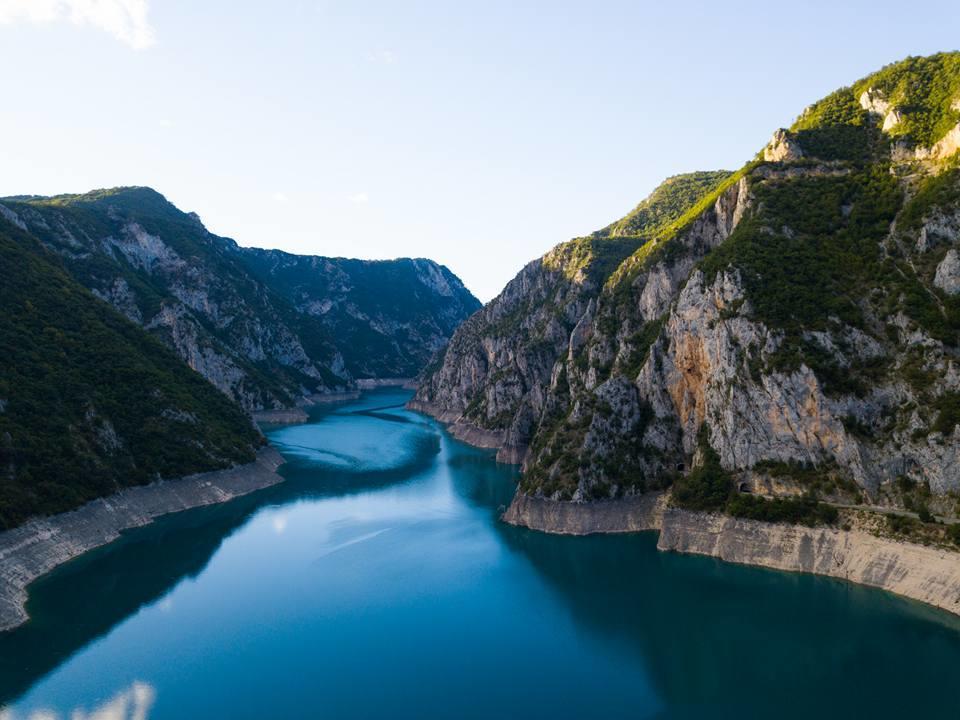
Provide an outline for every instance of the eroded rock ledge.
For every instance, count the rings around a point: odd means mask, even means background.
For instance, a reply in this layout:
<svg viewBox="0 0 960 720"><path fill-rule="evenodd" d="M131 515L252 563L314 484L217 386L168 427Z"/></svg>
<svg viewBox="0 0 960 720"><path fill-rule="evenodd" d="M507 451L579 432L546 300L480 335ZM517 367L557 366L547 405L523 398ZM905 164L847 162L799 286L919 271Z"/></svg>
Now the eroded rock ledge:
<svg viewBox="0 0 960 720"><path fill-rule="evenodd" d="M503 522L555 534L582 535L601 533L635 532L661 529L668 496L664 493L649 493L620 500L612 500L584 503L562 502L517 494L502 518Z"/></svg>
<svg viewBox="0 0 960 720"><path fill-rule="evenodd" d="M256 461L248 465L130 488L109 497L92 501L74 511L31 521L20 527L0 534L0 631L10 630L28 620L25 606L28 584L61 564L118 538L122 531L147 525L159 516L192 508L220 503L278 483L284 479L275 472L285 461L275 449L268 447L259 451Z"/></svg>
<svg viewBox="0 0 960 720"><path fill-rule="evenodd" d="M880 537L861 531L776 524L669 508L665 493L652 493L628 499L587 503L560 502L517 494L502 519L511 524L551 533L578 535L659 530L658 550L711 556L730 562L759 566L785 571L810 573L838 578L886 590L960 615L960 553Z"/></svg>

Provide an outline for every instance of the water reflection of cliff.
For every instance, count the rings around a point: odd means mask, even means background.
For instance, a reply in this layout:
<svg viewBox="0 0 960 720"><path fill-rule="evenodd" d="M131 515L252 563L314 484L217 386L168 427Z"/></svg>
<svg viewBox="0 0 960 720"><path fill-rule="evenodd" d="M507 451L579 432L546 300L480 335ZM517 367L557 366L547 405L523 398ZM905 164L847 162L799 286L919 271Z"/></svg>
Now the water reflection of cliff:
<svg viewBox="0 0 960 720"><path fill-rule="evenodd" d="M960 626L943 614L877 591L823 578L735 566L707 558L660 553L655 550L656 535L568 537L550 536L498 523L498 532L507 546L528 560L569 606L582 626L637 655L648 671L654 688L669 709L663 717L810 717L819 715L857 717L915 716L926 711L942 713L945 692L951 692L960 651ZM860 686L851 678L872 678L868 686ZM916 657L916 662L904 663L904 657Z"/></svg>

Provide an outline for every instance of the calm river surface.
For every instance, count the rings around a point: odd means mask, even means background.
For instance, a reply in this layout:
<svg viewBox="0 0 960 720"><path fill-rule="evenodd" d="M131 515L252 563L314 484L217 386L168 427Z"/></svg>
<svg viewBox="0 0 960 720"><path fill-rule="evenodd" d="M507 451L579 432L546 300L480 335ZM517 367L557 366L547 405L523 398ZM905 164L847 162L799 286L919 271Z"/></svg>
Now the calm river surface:
<svg viewBox="0 0 960 720"><path fill-rule="evenodd" d="M352 402L316 410L309 424L270 430L271 440L287 458L286 483L233 502L170 516L59 569L31 588L32 622L0 640L0 720L372 718L635 718L816 717L821 718L960 717L960 624L951 617L884 593L821 578L729 565L710 559L657 553L655 534L580 538L554 537L505 526L496 517L513 493L517 470L450 438L435 422L401 408L409 393L383 389Z"/></svg>

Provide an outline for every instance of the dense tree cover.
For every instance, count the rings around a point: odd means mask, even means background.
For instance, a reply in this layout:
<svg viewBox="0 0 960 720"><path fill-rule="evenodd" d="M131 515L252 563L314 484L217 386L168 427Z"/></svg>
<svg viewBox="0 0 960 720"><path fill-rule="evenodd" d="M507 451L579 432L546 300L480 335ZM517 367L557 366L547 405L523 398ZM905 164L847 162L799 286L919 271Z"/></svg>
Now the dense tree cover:
<svg viewBox="0 0 960 720"><path fill-rule="evenodd" d="M132 298L145 326L163 309L189 307L187 323L197 326L197 344L226 357L242 371L233 395L256 405L293 404L300 395L343 386L347 377L394 377L415 375L460 322L481 306L450 271L427 260L368 261L304 256L247 248L208 232L196 216L182 212L151 188L129 187L73 195L4 199L4 203L27 221L30 231L60 255L73 276L102 296L111 296L119 284ZM156 333L174 345L162 322L154 324ZM130 237L133 222L150 237ZM307 357L297 358L297 341Z"/></svg>
<svg viewBox="0 0 960 720"><path fill-rule="evenodd" d="M703 197L711 193L731 175L728 170L694 172L673 176L664 181L632 211L623 218L601 230L595 235L612 237L628 235L643 235L676 222Z"/></svg>
<svg viewBox="0 0 960 720"><path fill-rule="evenodd" d="M0 389L0 528L13 527L32 515L60 512L128 486L251 461L262 439L241 410L162 344L88 292L33 237L0 220Z"/></svg>
<svg viewBox="0 0 960 720"><path fill-rule="evenodd" d="M887 148L887 137L919 147L931 147L960 121L960 111L955 104L960 95L960 53L939 53L928 57L911 57L888 66L848 87L836 91L808 108L790 128L805 154L823 160L865 161L880 156ZM880 129L883 119L871 114L860 105L860 96L867 91L872 92L898 112L899 122L882 133Z"/></svg>
<svg viewBox="0 0 960 720"><path fill-rule="evenodd" d="M258 325L302 331L301 338L324 381L332 387L343 383L343 379L325 372L336 356L337 346L333 334L319 324L306 322L291 305L253 278L238 255L235 242L210 234L195 216L179 210L161 194L147 187L129 187L95 191L78 195L5 199L4 204L24 217L39 216L43 222L30 222L31 231L46 245L57 250L70 273L86 287L107 293L119 279L128 285L146 325L158 313L165 302L175 304L179 299L171 286L182 279L190 287L196 278L202 278L205 291L212 302L225 310L229 322L206 322L201 312L193 314L202 326L202 342L211 344L243 370L245 388L253 394L289 405L294 403L300 387L312 391L321 389L317 380L294 367L266 357L256 362L231 349L245 346L250 328ZM106 238L123 238L123 227L134 222L150 235L159 238L185 262L180 270L159 274L130 262L128 258L111 247ZM72 245L70 235L81 239L81 246Z"/></svg>
<svg viewBox="0 0 960 720"><path fill-rule="evenodd" d="M789 330L824 329L831 315L857 327L863 324L859 300L882 279L881 244L900 205L901 195L897 182L881 168L872 168L838 177L804 177L756 182L752 186L757 210L744 220L727 241L714 250L701 264L709 282L728 265L739 269L756 315L772 326Z"/></svg>
<svg viewBox="0 0 960 720"><path fill-rule="evenodd" d="M823 160L867 161L886 145L875 118L862 108L853 88L842 88L807 109L791 129L805 154Z"/></svg>
<svg viewBox="0 0 960 720"><path fill-rule="evenodd" d="M851 167L848 175L770 179L751 182L757 206L725 243L714 250L701 264L709 282L723 269L737 268L749 295L753 315L772 328L785 330L785 341L770 362L771 369L787 371L805 363L819 376L828 392L862 394L886 368L882 357L862 362L855 368L836 367L831 354L804 335L811 330L828 330L839 321L873 335L877 332L864 312L885 321L902 312L933 337L955 347L960 341L960 299L932 290L932 271L905 260L889 232L903 205L902 189L883 162Z"/></svg>
<svg viewBox="0 0 960 720"><path fill-rule="evenodd" d="M682 242L685 234L699 217L715 205L720 197L729 189L749 174L757 163L752 161L735 173L727 173L715 183L702 187L703 192L698 195L688 195L690 202L678 216L669 221L661 222L650 228L639 247L628 257L607 277L604 290L611 295L618 312L629 313L636 299L635 295L637 291L634 282L640 274L659 262L668 261L684 251Z"/></svg>
<svg viewBox="0 0 960 720"><path fill-rule="evenodd" d="M907 138L917 145L930 148L960 121L960 109L953 104L960 96L960 52L947 52L924 57L910 57L887 66L857 83L853 90L857 95L870 88L880 91L887 101L901 111L901 122L890 130L891 135Z"/></svg>
<svg viewBox="0 0 960 720"><path fill-rule="evenodd" d="M924 218L929 217L934 210L941 209L948 211L960 203L960 158L954 156L940 172L921 178L916 192L906 203L898 219L898 227L903 230L918 230L923 222Z"/></svg>
<svg viewBox="0 0 960 720"><path fill-rule="evenodd" d="M731 176L729 171L702 171L675 176L667 179L633 210L623 218L586 237L573 240L559 247L552 260L560 265L567 276L573 278L580 272L591 282L601 286L628 259L641 248L661 238L675 233L679 226L686 224L702 210L703 198L713 196L721 185L725 187Z"/></svg>

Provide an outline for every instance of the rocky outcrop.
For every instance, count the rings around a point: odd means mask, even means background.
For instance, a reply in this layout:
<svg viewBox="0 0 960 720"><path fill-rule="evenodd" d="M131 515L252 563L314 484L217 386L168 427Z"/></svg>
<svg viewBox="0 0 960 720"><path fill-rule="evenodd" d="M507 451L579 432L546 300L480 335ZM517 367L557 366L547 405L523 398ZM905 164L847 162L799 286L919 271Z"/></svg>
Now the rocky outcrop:
<svg viewBox="0 0 960 720"><path fill-rule="evenodd" d="M788 130L782 128L777 130L763 152L764 160L768 162L787 162L797 160L803 157L804 153L800 145L791 134Z"/></svg>
<svg viewBox="0 0 960 720"><path fill-rule="evenodd" d="M468 317L480 308L480 304L448 268L426 259L400 259L388 261L373 261L293 255L281 251L234 247L235 252L255 278L292 305L313 330L334 339L342 364L342 372L357 380L405 380L418 374L436 352L443 348L456 328Z"/></svg>
<svg viewBox="0 0 960 720"><path fill-rule="evenodd" d="M452 432L462 439L499 448L498 460L523 463L527 468L542 462L542 450L531 456L531 443L556 425L556 417L568 411L571 392L578 387L597 394L603 401L621 409L617 421L638 430L647 413L635 391L622 385L604 385L596 366L611 365L632 355L633 332L626 325L611 337L598 331L615 300L594 277L590 263L583 264L584 241L573 241L557 247L541 260L527 265L496 299L467 321L453 337L440 366L423 375L411 407L452 424ZM676 241L676 249L657 263L647 263L642 242L641 249L626 258L617 270L636 297L640 315L635 323L655 323L667 310L698 259L722 242L740 222L749 204L748 184L741 179L717 193L713 202L701 216L693 220ZM619 434L594 415L595 424L582 443L593 455L614 455L622 450L622 444L606 442ZM569 421L576 424L588 417L586 407L575 407ZM589 481L571 491L579 499L592 489ZM605 240L590 241L596 259ZM646 471L651 474L664 464L646 463Z"/></svg>
<svg viewBox="0 0 960 720"><path fill-rule="evenodd" d="M901 111L886 100L881 92L874 88L869 88L860 95L859 102L862 108L880 117L882 121L882 132L889 132L902 122L902 115Z"/></svg>
<svg viewBox="0 0 960 720"><path fill-rule="evenodd" d="M960 122L929 148L918 147L915 151L915 155L918 160L941 161L953 157L960 149Z"/></svg>
<svg viewBox="0 0 960 720"><path fill-rule="evenodd" d="M465 322L455 334L439 368L421 378L412 407L453 425L453 434L486 447L501 447L500 459L513 462L522 461L533 433L533 422L542 412L556 358L569 350L571 331L589 307L590 287L567 278L561 270L539 262L528 264L497 298ZM557 304L564 309L555 314Z"/></svg>
<svg viewBox="0 0 960 720"><path fill-rule="evenodd" d="M952 248L946 253L944 259L937 265L934 281L934 285L950 295L955 295L960 293L960 255L956 249Z"/></svg>
<svg viewBox="0 0 960 720"><path fill-rule="evenodd" d="M275 472L284 461L273 448L260 449L254 464L131 488L111 496L91 502L74 511L46 518L35 519L15 529L0 533L0 631L12 629L28 619L25 607L28 584L56 567L82 554L117 539L122 531L147 525L159 516L192 508L224 502L281 482L283 478Z"/></svg>
<svg viewBox="0 0 960 720"><path fill-rule="evenodd" d="M957 611L960 553L905 543L861 531L775 525L662 508L662 491L676 483L678 504L756 517L787 516L823 523L833 514L815 498L840 506L931 507L940 515L955 516L960 452L960 220L960 170L939 161L954 151L951 131L934 143L927 135L944 119L944 99L919 78L942 71L945 86L960 82L958 55L909 60L833 94L806 110L790 130L779 130L758 158L697 196L651 204L587 238L567 242L525 268L498 297L455 333L441 363L427 369L413 405L455 425L459 438L500 446L500 457L523 457L523 475L504 521L544 531L574 534L639 531L662 524L661 547L772 567L844 577ZM626 227L637 233L634 249L617 233Z"/></svg>

